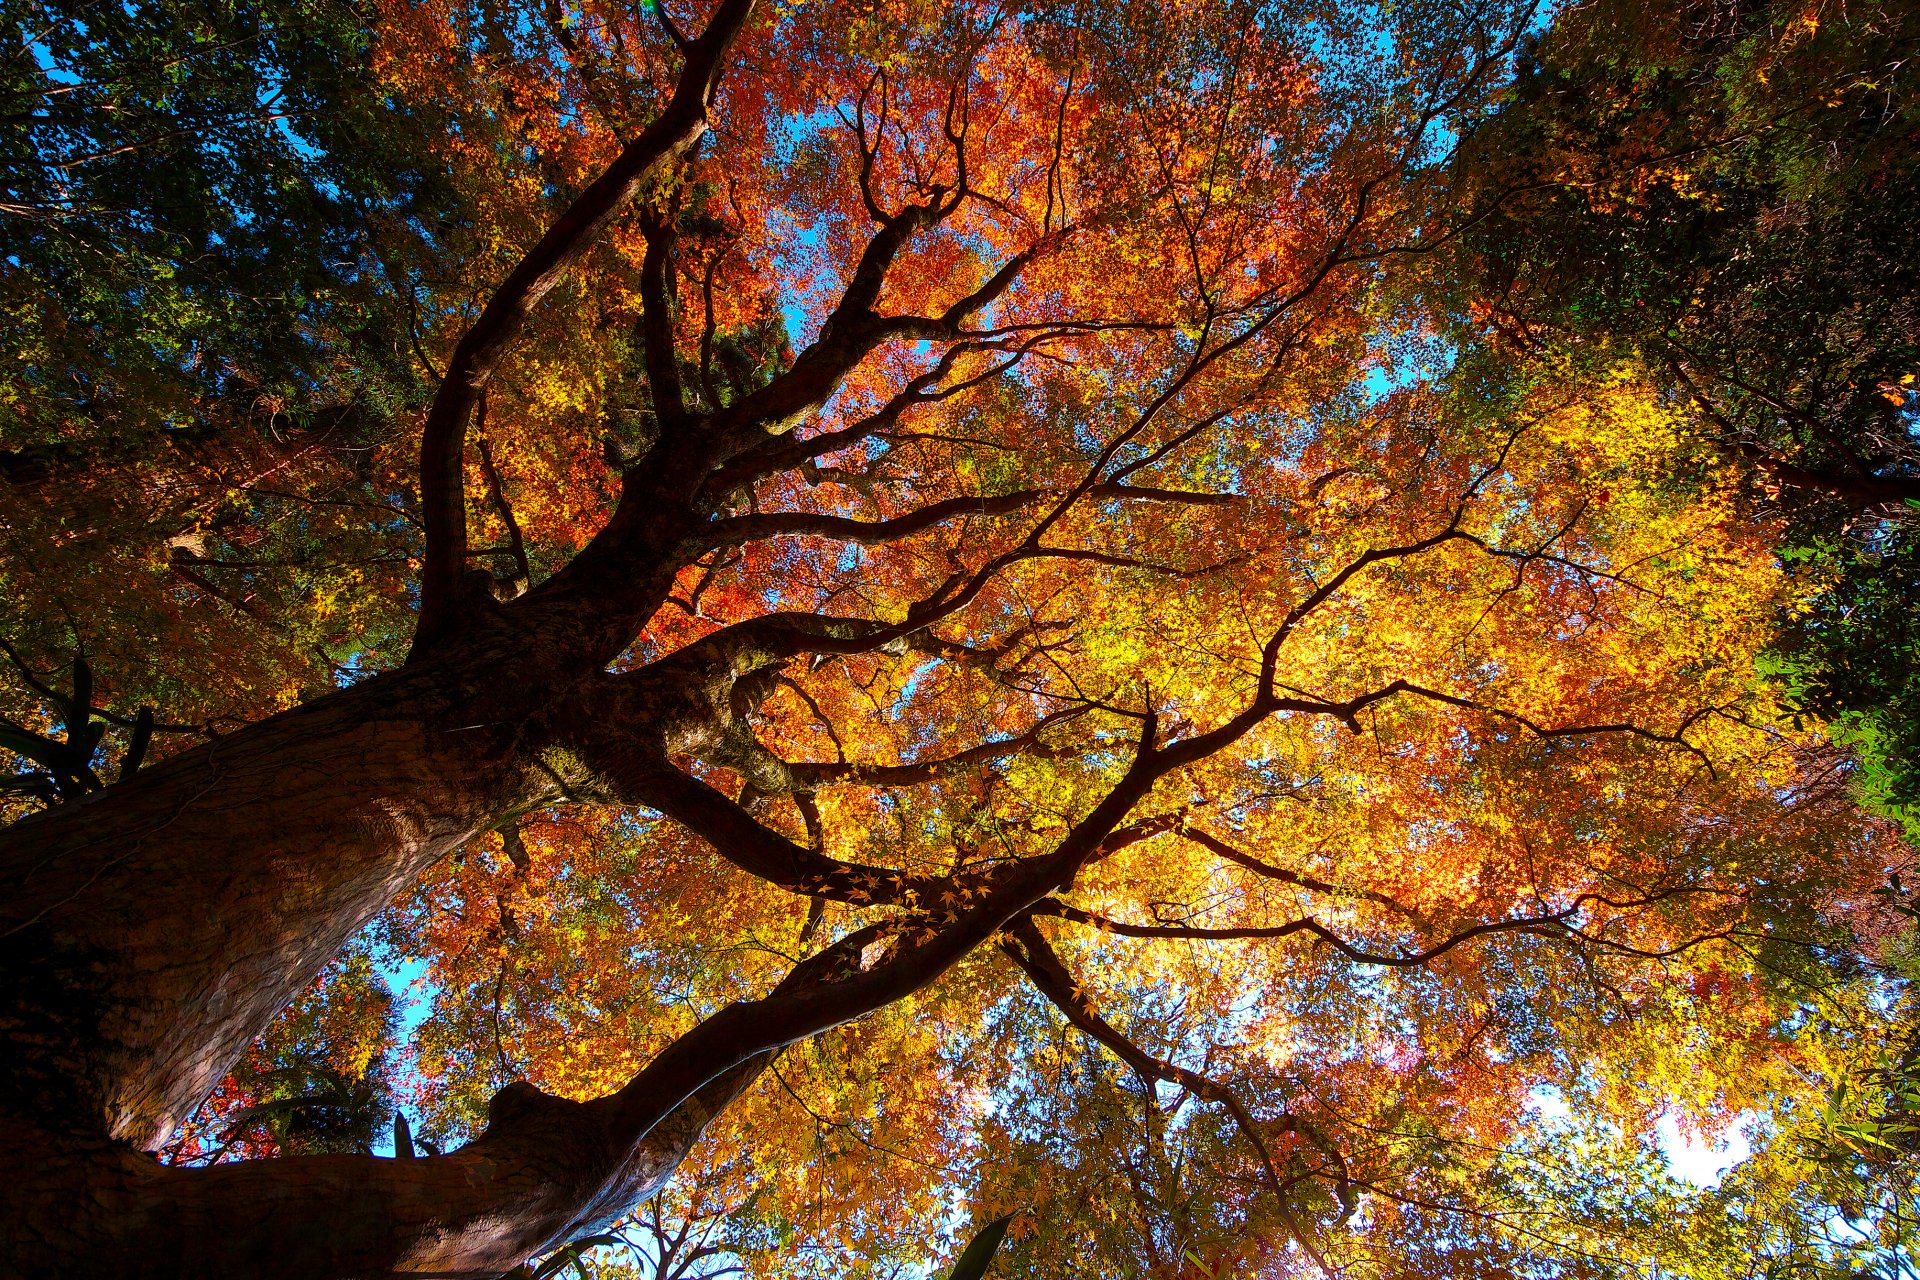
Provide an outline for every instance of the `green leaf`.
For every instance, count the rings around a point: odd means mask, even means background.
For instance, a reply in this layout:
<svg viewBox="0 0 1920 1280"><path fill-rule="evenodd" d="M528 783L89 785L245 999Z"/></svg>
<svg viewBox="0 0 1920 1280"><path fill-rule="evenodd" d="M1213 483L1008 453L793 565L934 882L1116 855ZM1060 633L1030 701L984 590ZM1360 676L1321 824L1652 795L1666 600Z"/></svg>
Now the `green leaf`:
<svg viewBox="0 0 1920 1280"><path fill-rule="evenodd" d="M1016 1211L989 1223L979 1231L963 1252L946 1280L981 1280L1003 1239Z"/></svg>

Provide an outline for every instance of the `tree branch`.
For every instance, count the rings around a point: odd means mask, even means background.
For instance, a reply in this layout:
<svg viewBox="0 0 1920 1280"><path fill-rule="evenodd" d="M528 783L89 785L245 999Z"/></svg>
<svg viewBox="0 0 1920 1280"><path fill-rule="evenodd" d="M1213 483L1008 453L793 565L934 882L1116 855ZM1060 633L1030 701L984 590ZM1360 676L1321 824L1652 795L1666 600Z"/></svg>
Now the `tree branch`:
<svg viewBox="0 0 1920 1280"><path fill-rule="evenodd" d="M521 528L513 510L505 495L502 477L495 463L488 441L482 435L477 441L482 471L489 499L506 527L509 540L507 551L515 564L516 576L508 582L495 584L496 598L504 593L507 599L523 593L531 586L531 571Z"/></svg>
<svg viewBox="0 0 1920 1280"><path fill-rule="evenodd" d="M728 518L710 524L705 531L708 546L731 545L780 536L811 536L872 546L921 532L947 521L968 516L994 516L1019 511L1060 490L1028 489L997 496L972 496L947 499L881 521L866 521L826 514L803 512L767 512ZM1088 490L1089 497L1198 506L1227 504L1239 500L1237 495L1105 483ZM1048 555L1088 558L1097 553L1049 550Z"/></svg>
<svg viewBox="0 0 1920 1280"><path fill-rule="evenodd" d="M625 753L625 759L615 762L596 752L595 764L606 765L627 797L659 810L708 842L720 856L752 876L794 892L858 905L892 901L925 879L881 867L845 863L788 839L758 821L745 809L714 788L674 766L666 757L642 750Z"/></svg>
<svg viewBox="0 0 1920 1280"><path fill-rule="evenodd" d="M1175 829L1178 835L1199 845L1220 857L1264 877L1330 896L1359 898L1375 902L1404 915L1411 915L1408 909L1385 895L1371 890L1343 888L1263 861L1239 850L1200 828L1183 824Z"/></svg>
<svg viewBox="0 0 1920 1280"><path fill-rule="evenodd" d="M1563 938L1575 938L1626 953L1655 958L1674 952L1645 952L1586 933L1568 923L1591 903L1599 903L1618 910L1648 906L1685 894L1729 892L1688 886L1663 891L1638 900L1617 901L1598 893L1582 893L1565 909L1542 915L1487 922L1466 928L1433 945L1416 952L1395 955L1365 951L1351 944L1311 916L1276 926L1213 928L1179 925L1137 925L1108 919L1050 898L1032 908L1033 915L1049 915L1123 937L1206 941L1276 939L1307 933L1354 963L1399 968L1422 966L1476 938L1503 933L1524 933ZM1689 948L1706 939L1697 939L1686 944Z"/></svg>
<svg viewBox="0 0 1920 1280"><path fill-rule="evenodd" d="M468 539L463 478L464 443L475 406L528 316L652 176L687 152L705 132L708 106L720 78L728 50L753 11L756 0L722 0L704 34L690 45L675 92L665 109L559 217L492 295L480 317L458 342L425 421L420 465L421 505L427 541L414 653L422 653L453 633L465 602Z"/></svg>
<svg viewBox="0 0 1920 1280"><path fill-rule="evenodd" d="M728 518L709 525L705 532L710 546L724 546L782 536L812 536L871 546L915 534L954 519L969 516L992 516L1018 511L1045 495L1043 490L1025 490L994 497L961 497L945 500L881 521L866 521L831 515L800 512L774 512Z"/></svg>
<svg viewBox="0 0 1920 1280"><path fill-rule="evenodd" d="M713 416L710 426L720 443L720 461L732 462L764 443L768 435L784 435L824 404L854 368L881 343L896 338L952 343L964 338L963 324L998 299L1038 254L1057 245L1064 235L1056 232L1009 259L984 285L949 306L938 318L915 316L882 316L872 310L895 259L915 233L938 224L960 206L959 192L948 198L938 187L927 204L914 204L887 218L867 245L839 301L814 342L796 358L793 367L762 388ZM923 374L896 401L895 417L939 377ZM765 474L764 464L742 462L751 474Z"/></svg>
<svg viewBox="0 0 1920 1280"><path fill-rule="evenodd" d="M687 410L680 377L675 332L675 303L671 262L677 237L673 224L673 211L648 208L644 208L638 220L646 240L640 279L642 305L641 330L644 364L653 405L662 435L677 434L686 426Z"/></svg>
<svg viewBox="0 0 1920 1280"><path fill-rule="evenodd" d="M810 787L846 783L877 787L910 786L922 784L978 763L1025 751L1035 758L1055 754L1039 746L1041 736L1046 729L1085 714L1091 709L1080 705L1043 717L1031 730L1010 738L982 743L945 757L891 766L844 762L830 763L789 763L785 766L797 782Z"/></svg>
<svg viewBox="0 0 1920 1280"><path fill-rule="evenodd" d="M1241 1133L1255 1149L1287 1230L1322 1270L1332 1273L1295 1217L1285 1197L1285 1187L1270 1147L1251 1114L1232 1090L1200 1074L1145 1052L1100 1016L1086 997L1084 987L1076 982L1030 919L1021 920L1002 941L1002 949L1028 976L1039 990L1079 1030L1109 1049L1145 1080L1174 1083L1199 1097L1225 1107ZM1342 1162L1338 1194L1348 1214L1355 1207ZM1282 1131L1297 1128L1291 1116L1282 1116Z"/></svg>

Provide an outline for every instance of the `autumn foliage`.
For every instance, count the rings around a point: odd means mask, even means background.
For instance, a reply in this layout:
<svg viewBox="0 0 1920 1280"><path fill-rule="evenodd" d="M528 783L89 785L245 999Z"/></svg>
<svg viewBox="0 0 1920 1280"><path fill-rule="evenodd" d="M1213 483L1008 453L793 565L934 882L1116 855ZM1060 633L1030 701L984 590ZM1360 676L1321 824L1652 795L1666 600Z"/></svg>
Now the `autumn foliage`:
<svg viewBox="0 0 1920 1280"><path fill-rule="evenodd" d="M1909 857L1893 826L1854 804L1845 755L1770 674L1770 645L1824 586L1777 555L1788 515L1757 495L1751 456L1702 447L1697 410L1640 362L1511 349L1446 273L1519 185L1462 166L1460 144L1508 106L1515 56L1545 19L1532 5L818 3L625 5L370 3L337 29L337 125L248 124L337 236L280 225L258 262L311 261L269 371L206 307L246 264L179 278L178 331L132 355L75 347L65 327L127 322L79 310L61 219L12 212L6 323L25 372L4 377L6 621L24 674L52 688L78 645L97 671L111 759L137 706L155 708L157 763L72 805L19 796L5 851L19 982L65 982L114 1029L103 1050L19 996L0 1025L37 1054L30 1125L74 1138L75 1186L104 1168L194 1225L156 1236L148 1208L21 1236L159 1273L250 1274L267 1245L213 1227L273 1203L299 1219L284 1274L494 1274L627 1218L644 1247L581 1266L663 1276L897 1274L1016 1209L1000 1273L1039 1276L1737 1274L1779 1244L1746 1202L1674 1180L1654 1136L1663 1116L1706 1136L1749 1122L1763 1158L1835 1074L1841 1028L1886 1008L1905 923L1881 889ZM219 976L172 982L163 927L122 948L104 924L171 868L211 886L179 919L227 939L270 921L273 944L195 944L209 974L244 974L261 1014L206 1016ZM99 59L83 16L56 15L42 61ZM51 705L25 685L7 713L23 733L53 729ZM95 821L138 854L94 873ZM309 16L220 16L317 39ZM209 188L234 227L267 207ZM244 788L204 786L219 759L243 760ZM420 1150L387 1158L397 1112Z"/></svg>

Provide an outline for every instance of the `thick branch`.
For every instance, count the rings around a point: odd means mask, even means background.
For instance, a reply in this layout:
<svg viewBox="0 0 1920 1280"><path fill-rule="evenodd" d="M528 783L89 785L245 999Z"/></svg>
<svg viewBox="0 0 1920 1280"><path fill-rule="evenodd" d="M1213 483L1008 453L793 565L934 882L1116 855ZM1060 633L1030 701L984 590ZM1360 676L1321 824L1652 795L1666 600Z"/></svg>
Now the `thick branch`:
<svg viewBox="0 0 1920 1280"><path fill-rule="evenodd" d="M65 1273L82 1253L89 1273L154 1278L187 1275L213 1280L271 1275L281 1280L333 1280L342 1275L424 1275L491 1280L536 1255L608 1223L660 1189L716 1115L754 1081L773 1055L760 1053L714 1076L644 1125L612 1123L612 1108L551 1098L528 1084L511 1085L492 1100L488 1129L476 1142L448 1155L399 1160L347 1155L303 1156L181 1169L111 1152L66 1160L51 1152L33 1195L60 1194L100 1201L114 1230L71 1239L34 1271ZM9 1262L29 1264L40 1241L10 1238ZM84 1178L79 1187L62 1184L70 1170Z"/></svg>
<svg viewBox="0 0 1920 1280"><path fill-rule="evenodd" d="M913 205L886 219L866 247L838 303L815 342L801 353L787 372L712 418L712 430L723 443L720 457L727 461L764 443L768 435L784 435L826 401L865 356L885 341L897 338L952 343L964 337L962 325L999 298L1040 251L1059 242L1058 233L1016 255L978 289L951 305L939 317L881 316L872 310L897 256L915 234L942 221L960 206L958 195L946 200L937 187L934 198L924 205ZM750 466L752 474L765 474L763 466Z"/></svg>
<svg viewBox="0 0 1920 1280"><path fill-rule="evenodd" d="M879 867L844 863L790 840L759 822L744 808L710 786L679 769L663 756L639 748L621 753L620 757L597 751L594 761L610 772L626 797L654 808L688 827L711 845L723 858L755 877L797 893L853 903L890 901L919 878Z"/></svg>
<svg viewBox="0 0 1920 1280"><path fill-rule="evenodd" d="M783 536L811 536L865 545L875 545L910 536L951 520L972 516L992 516L1021 511L1041 499L1061 491L1052 489L1028 489L997 496L959 497L936 502L888 519L873 521L806 512L767 512L716 521L704 531L704 542L713 547ZM1237 495L1106 483L1089 490L1088 497L1188 505L1223 505L1237 500ZM1054 551L1051 555L1077 554Z"/></svg>
<svg viewBox="0 0 1920 1280"><path fill-rule="evenodd" d="M854 933L802 965L766 999L722 1010L670 1046L637 1078L611 1100L623 1124L643 1129L645 1116L666 1113L718 1073L755 1056L839 1025L916 992L1027 910L1053 888L1070 883L1158 776L1151 747L1156 722L1149 716L1133 764L1119 782L1046 856L1025 859L997 869L951 900ZM892 944L886 955L868 967L848 968L871 944Z"/></svg>
<svg viewBox="0 0 1920 1280"><path fill-rule="evenodd" d="M1002 515L1020 510L1044 495L1042 490L1024 490L995 497L960 497L937 502L886 520L866 521L831 515L797 512L774 512L728 518L707 527L705 541L715 547L783 536L812 536L871 546L910 536L961 517Z"/></svg>
<svg viewBox="0 0 1920 1280"><path fill-rule="evenodd" d="M421 505L427 540L416 650L430 647L452 631L461 606L468 538L463 481L464 441L474 408L527 317L651 177L688 151L706 130L708 106L723 69L727 51L752 12L756 0L722 0L705 33L691 45L676 89L666 108L566 210L495 292L481 315L458 343L425 422L421 459Z"/></svg>
<svg viewBox="0 0 1920 1280"><path fill-rule="evenodd" d="M663 434L684 430L687 414L675 342L674 301L672 258L676 239L671 212L647 208L640 220L646 241L640 283L642 303L641 334L643 342L643 359L654 410Z"/></svg>

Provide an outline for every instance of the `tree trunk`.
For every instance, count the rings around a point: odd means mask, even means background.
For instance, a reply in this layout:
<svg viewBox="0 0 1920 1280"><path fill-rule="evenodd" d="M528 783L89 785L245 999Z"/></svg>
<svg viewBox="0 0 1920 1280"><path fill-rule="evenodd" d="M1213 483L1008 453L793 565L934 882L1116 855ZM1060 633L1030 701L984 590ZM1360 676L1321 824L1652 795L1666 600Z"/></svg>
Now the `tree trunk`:
<svg viewBox="0 0 1920 1280"><path fill-rule="evenodd" d="M0 1109L37 1128L59 1128L152 1149L205 1097L246 1047L357 930L446 851L553 788L537 757L538 707L524 705L541 680L501 679L502 661L477 646L369 680L176 756L94 796L0 831Z"/></svg>
<svg viewBox="0 0 1920 1280"><path fill-rule="evenodd" d="M0 1274L153 1278L313 1280L386 1276L498 1277L527 1258L610 1222L659 1189L719 1112L756 1079L771 1055L760 1055L714 1079L637 1141L623 1141L608 1121L612 1100L578 1103L548 1097L527 1085L511 1086L495 1097L488 1131L477 1141L446 1156L410 1160L340 1155L304 1156L193 1169L171 1169L122 1144L77 1140L0 1119L0 1147L13 1154L18 1172L0 1217Z"/></svg>
<svg viewBox="0 0 1920 1280"><path fill-rule="evenodd" d="M15 1161L0 1206L0 1273L196 1277L493 1276L625 1212L660 1186L716 1113L755 1078L772 1054L758 1048L682 1063L660 1090L638 1080L616 1097L574 1104L517 1083L495 1096L488 1132L461 1151L420 1160L318 1155L193 1169L165 1168L151 1154L346 940L445 853L506 816L597 785L568 743L601 713L613 676L502 609L420 660L178 755L96 795L0 830L0 1146ZM621 731L645 735L700 704L687 673L676 669L656 693L623 698Z"/></svg>

